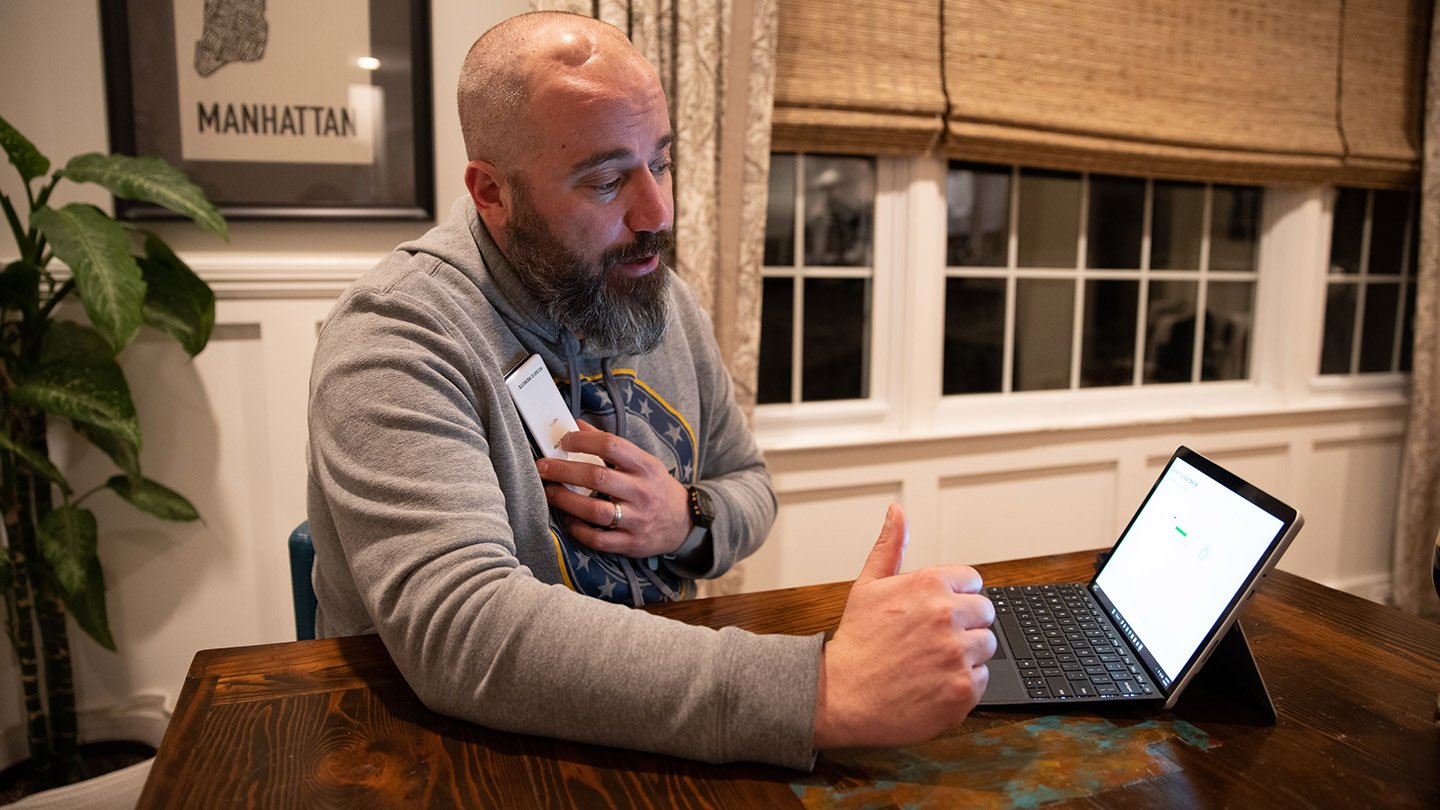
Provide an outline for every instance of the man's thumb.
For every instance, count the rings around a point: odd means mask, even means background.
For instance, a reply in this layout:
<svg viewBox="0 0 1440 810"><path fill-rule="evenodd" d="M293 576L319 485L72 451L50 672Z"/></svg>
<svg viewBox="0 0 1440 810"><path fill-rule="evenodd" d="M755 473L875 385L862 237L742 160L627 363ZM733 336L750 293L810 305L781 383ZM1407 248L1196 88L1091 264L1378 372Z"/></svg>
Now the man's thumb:
<svg viewBox="0 0 1440 810"><path fill-rule="evenodd" d="M859 580L879 579L895 575L901 567L905 549L908 544L908 527L903 510L898 504L891 504L887 511L884 525L860 572Z"/></svg>

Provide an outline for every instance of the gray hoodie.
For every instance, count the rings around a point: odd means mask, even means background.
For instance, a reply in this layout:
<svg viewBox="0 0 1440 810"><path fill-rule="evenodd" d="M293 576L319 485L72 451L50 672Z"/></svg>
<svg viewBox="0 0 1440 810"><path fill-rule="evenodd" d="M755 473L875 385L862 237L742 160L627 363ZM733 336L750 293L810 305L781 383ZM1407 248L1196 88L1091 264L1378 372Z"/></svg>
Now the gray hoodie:
<svg viewBox="0 0 1440 810"><path fill-rule="evenodd" d="M744 759L808 768L822 637L759 636L733 628L717 631L685 625L621 606L693 593L692 575L717 577L760 545L774 520L775 502L767 471L734 397L707 319L682 281L673 278L667 335L655 352L635 357L599 357L550 321L493 243L467 198L460 200L446 222L399 248L341 296L321 332L311 379L308 511L316 553L317 631L323 637L377 632L413 690L433 710L495 728L722 762ZM570 539L548 507L524 430L504 386L503 373L532 352L542 356L575 413L601 429L618 433L661 459L681 483L703 485L718 512L706 571L594 553Z"/></svg>

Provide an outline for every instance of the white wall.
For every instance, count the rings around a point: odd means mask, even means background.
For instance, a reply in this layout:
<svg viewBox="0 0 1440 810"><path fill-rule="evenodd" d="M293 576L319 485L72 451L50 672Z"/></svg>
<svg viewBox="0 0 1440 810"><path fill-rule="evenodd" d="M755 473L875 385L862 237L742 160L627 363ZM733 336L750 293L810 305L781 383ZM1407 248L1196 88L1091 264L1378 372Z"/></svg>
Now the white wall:
<svg viewBox="0 0 1440 810"><path fill-rule="evenodd" d="M195 650L293 639L293 621L284 538L304 514L305 395L316 329L338 291L392 247L423 229L415 223L234 223L228 247L178 225L165 233L218 292L218 327L210 347L192 363L171 343L146 334L123 356L143 421L146 473L186 493L204 514L204 525L168 525L135 512L108 495L97 498L110 614L121 653L112 655L83 640L76 648L82 706L101 706L147 690L176 697ZM1333 585L1380 597L1388 590L1389 544L1405 406L1395 397L1379 404L1205 419L1178 418L1125 427L1082 427L911 440L877 439L861 446L796 447L782 435L767 438L782 511L771 541L746 567L747 591L853 577L875 536L886 502L901 501L912 519L909 567L945 561L980 561L1109 545L1147 486L1157 466L1181 441L1215 456L1306 511L1308 523L1283 567ZM54 159L107 147L98 14L93 0L4 0L0 44L0 112ZM462 194L463 152L453 105L453 81L468 44L494 21L524 8L525 1L433 0L432 26L438 210ZM102 459L58 435L60 462L81 486L109 475ZM0 729L19 718L18 678L9 654L0 654ZM17 181L4 165L0 187L13 194ZM8 242L0 242L0 258L15 253ZM104 194L87 199L108 206Z"/></svg>

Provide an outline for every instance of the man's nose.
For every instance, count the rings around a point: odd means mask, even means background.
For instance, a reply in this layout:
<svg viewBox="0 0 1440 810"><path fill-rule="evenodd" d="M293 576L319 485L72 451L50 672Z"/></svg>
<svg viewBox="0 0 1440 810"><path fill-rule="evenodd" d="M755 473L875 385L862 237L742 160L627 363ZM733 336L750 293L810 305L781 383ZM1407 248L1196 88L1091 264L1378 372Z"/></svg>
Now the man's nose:
<svg viewBox="0 0 1440 810"><path fill-rule="evenodd" d="M658 179L648 171L643 171L638 180L626 185L630 195L625 224L633 233L666 231L673 226L673 202L671 176L667 173Z"/></svg>

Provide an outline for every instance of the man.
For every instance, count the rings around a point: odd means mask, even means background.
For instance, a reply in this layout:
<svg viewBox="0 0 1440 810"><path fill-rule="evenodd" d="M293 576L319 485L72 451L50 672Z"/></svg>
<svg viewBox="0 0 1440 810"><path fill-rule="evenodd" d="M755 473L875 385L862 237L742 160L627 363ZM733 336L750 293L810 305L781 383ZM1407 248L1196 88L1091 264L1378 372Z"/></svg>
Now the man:
<svg viewBox="0 0 1440 810"><path fill-rule="evenodd" d="M776 507L767 471L737 407L708 322L683 283L660 264L673 218L670 125L658 76L616 28L580 16L539 12L510 19L480 37L465 61L458 92L470 190L446 223L399 249L342 296L321 334L312 380L309 511L316 552L317 627L323 636L377 632L415 692L433 709L492 727L717 761L749 759L807 769L817 748L919 742L962 720L986 686L993 611L972 568L950 567L897 575L906 536L903 515L893 506L832 641L690 627L622 606L689 595L696 577L717 576L760 545ZM564 449L597 455L608 465L534 460L502 376L531 352L541 355L583 427L565 438ZM577 494L563 484L594 490L601 498Z"/></svg>

